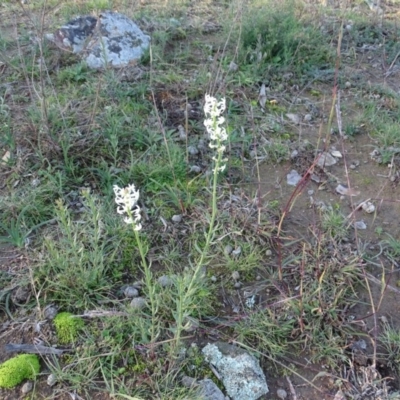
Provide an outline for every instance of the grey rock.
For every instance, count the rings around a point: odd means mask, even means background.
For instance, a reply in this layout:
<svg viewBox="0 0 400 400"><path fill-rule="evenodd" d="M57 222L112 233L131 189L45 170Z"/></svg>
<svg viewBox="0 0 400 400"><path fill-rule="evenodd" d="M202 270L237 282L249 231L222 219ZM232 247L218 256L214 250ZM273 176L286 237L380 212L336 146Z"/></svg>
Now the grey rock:
<svg viewBox="0 0 400 400"><path fill-rule="evenodd" d="M132 308L139 310L144 308L146 305L146 300L142 297L134 297L130 304Z"/></svg>
<svg viewBox="0 0 400 400"><path fill-rule="evenodd" d="M120 68L139 60L150 43L150 37L144 34L136 24L125 15L109 11L103 11L97 19L93 16L79 16L69 22L56 31L54 34L46 35L46 38L52 41L63 49L82 54L85 61L90 68L97 69L109 66Z"/></svg>
<svg viewBox="0 0 400 400"><path fill-rule="evenodd" d="M277 397L280 399L285 400L287 397L287 392L283 389L279 388L278 390L277 388Z"/></svg>
<svg viewBox="0 0 400 400"><path fill-rule="evenodd" d="M295 170L291 170L289 174L287 174L287 184L292 186L296 186L298 183L302 178L300 174Z"/></svg>
<svg viewBox="0 0 400 400"><path fill-rule="evenodd" d="M236 281L240 279L240 273L238 271L234 271L231 276L232 276L232 280L233 279Z"/></svg>
<svg viewBox="0 0 400 400"><path fill-rule="evenodd" d="M226 400L225 396L215 383L210 379L205 379L198 381L194 378L187 376L183 376L181 381L183 386L190 388L197 388L198 395L201 396L201 400Z"/></svg>
<svg viewBox="0 0 400 400"><path fill-rule="evenodd" d="M233 250L233 247L230 245L226 245L228 246L225 246L224 250L224 254L227 255L231 254Z"/></svg>
<svg viewBox="0 0 400 400"><path fill-rule="evenodd" d="M58 307L53 304L50 304L46 306L43 311L43 315L45 319L52 320L54 319L58 312Z"/></svg>
<svg viewBox="0 0 400 400"><path fill-rule="evenodd" d="M170 277L166 275L163 275L159 277L158 280L157 280L160 285L160 286L164 287L168 287L172 285L173 283Z"/></svg>
<svg viewBox="0 0 400 400"><path fill-rule="evenodd" d="M331 155L331 154L327 152L323 152L318 159L317 163L316 164L320 167L322 168L331 166L336 164L337 162L336 158Z"/></svg>
<svg viewBox="0 0 400 400"><path fill-rule="evenodd" d="M296 159L299 155L299 154L298 150L293 150L290 156L291 159Z"/></svg>
<svg viewBox="0 0 400 400"><path fill-rule="evenodd" d="M32 187L37 187L39 186L41 182L40 179L36 178L34 178L31 182Z"/></svg>
<svg viewBox="0 0 400 400"><path fill-rule="evenodd" d="M269 391L265 377L257 359L249 354L244 350L238 347L221 342L210 344L204 347L202 351L205 357L206 361L213 365L220 375L227 393L232 400L256 400Z"/></svg>
<svg viewBox="0 0 400 400"><path fill-rule="evenodd" d="M237 247L237 248L233 250L231 254L233 255L231 256L239 256L241 254L242 250L240 246Z"/></svg>
<svg viewBox="0 0 400 400"><path fill-rule="evenodd" d="M124 293L125 297L130 298L138 297L139 296L139 292L138 289L132 286L128 286L124 289Z"/></svg>
<svg viewBox="0 0 400 400"><path fill-rule="evenodd" d="M30 390L31 392L33 388L33 384L32 381L29 381L25 382L21 388L21 390L22 394L26 394L30 392Z"/></svg>
<svg viewBox="0 0 400 400"><path fill-rule="evenodd" d="M173 215L171 219L174 223L180 223L182 220L182 215Z"/></svg>
<svg viewBox="0 0 400 400"><path fill-rule="evenodd" d="M191 155L195 155L199 154L199 151L197 147L190 145L187 149L189 154Z"/></svg>
<svg viewBox="0 0 400 400"><path fill-rule="evenodd" d="M238 69L238 65L232 61L231 61L229 65L229 72L236 72Z"/></svg>
<svg viewBox="0 0 400 400"><path fill-rule="evenodd" d="M210 379L203 379L198 382L198 384L200 388L200 393L203 399L206 400L225 400L225 397L223 393L214 382Z"/></svg>
<svg viewBox="0 0 400 400"><path fill-rule="evenodd" d="M47 385L51 387L55 385L57 382L57 378L55 374L50 374L47 379Z"/></svg>
<svg viewBox="0 0 400 400"><path fill-rule="evenodd" d="M363 220L359 221L355 221L354 224L354 228L358 229L359 230L364 230L368 227L367 226Z"/></svg>
<svg viewBox="0 0 400 400"><path fill-rule="evenodd" d="M197 166L198 165L193 165L192 167L191 165L189 172L198 173L202 172L201 171L201 167Z"/></svg>

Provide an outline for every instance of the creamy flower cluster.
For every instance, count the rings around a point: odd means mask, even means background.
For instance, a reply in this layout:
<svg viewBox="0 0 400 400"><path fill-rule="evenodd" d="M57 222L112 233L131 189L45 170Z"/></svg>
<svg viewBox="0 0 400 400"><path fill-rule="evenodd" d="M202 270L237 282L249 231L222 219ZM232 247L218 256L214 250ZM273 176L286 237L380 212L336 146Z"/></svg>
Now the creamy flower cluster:
<svg viewBox="0 0 400 400"><path fill-rule="evenodd" d="M140 222L141 218L140 212L140 208L137 204L139 199L139 190L136 190L135 185L131 184L124 188L120 188L118 185L114 185L113 188L115 195L115 201L117 205L117 212L122 215L125 215L124 222L128 224L134 224L134 229L138 231L141 230L142 226Z"/></svg>
<svg viewBox="0 0 400 400"><path fill-rule="evenodd" d="M204 123L205 126L209 135L210 140L209 147L217 150L217 156L213 156L213 160L217 162L216 169L213 171L222 172L225 168L227 159L222 159L222 155L226 149L225 143L228 138L228 135L225 128L222 126L226 119L222 115L226 107L226 101L224 97L218 102L216 98L206 94L205 99L204 112L206 116Z"/></svg>

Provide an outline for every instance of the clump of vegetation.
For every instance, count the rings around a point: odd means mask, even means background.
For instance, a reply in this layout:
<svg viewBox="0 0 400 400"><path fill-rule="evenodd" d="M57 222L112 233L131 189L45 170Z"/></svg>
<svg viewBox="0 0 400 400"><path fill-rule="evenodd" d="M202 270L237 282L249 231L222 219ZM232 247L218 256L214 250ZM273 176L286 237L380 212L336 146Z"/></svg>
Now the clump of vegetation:
<svg viewBox="0 0 400 400"><path fill-rule="evenodd" d="M395 370L397 374L400 374L400 332L392 327L387 323L385 323L383 333L379 336L382 343L386 353L389 366Z"/></svg>
<svg viewBox="0 0 400 400"><path fill-rule="evenodd" d="M331 173L366 195L376 188L375 170L363 166L370 146L376 150L377 171L388 177L393 190L399 189L400 97L393 85L398 62L397 27L390 28L383 19L366 18L367 4L335 14L337 10L297 0L267 0L202 2L201 7L180 1L148 6L96 0L78 3L68 0L54 10L55 1L37 2L24 6L24 17L11 26L6 17L0 21L0 68L4 84L0 86L0 175L0 250L10 251L6 258L18 262L13 253L22 253L23 268L0 272L0 305L12 319L22 304L13 301L15 280L29 281L40 305L55 304L63 311L53 320L59 343L80 349L58 358L46 358L48 366L67 391L85 398L97 397L99 391L115 396L180 400L199 397L180 385L182 372L199 379L212 376L200 348L187 346L197 329L211 340L231 341L260 355L267 370L273 363L292 373L290 354L327 366L332 374L350 364L349 351L359 317L353 305L360 301L359 291L370 290L365 250L375 252L368 242L375 228L381 253L369 258L378 265L395 265L400 255L400 241L381 213L377 222L386 228L375 227L372 217L356 207L357 199L338 198L329 179L317 189L311 175L319 178L319 168L315 168L315 150L339 148L343 154ZM72 17L115 7L151 32L152 47L137 66L95 71L48 43L40 41L42 29L39 16L50 30ZM394 318L394 326L380 338L394 373L400 361L399 322ZM286 188L285 173L294 167L304 178L294 189ZM371 63L361 62L371 54L383 56L384 75ZM357 217L365 219L367 232L352 228ZM89 321L74 317L85 310L94 310ZM4 10L14 13L15 2L6 0ZM358 144L349 152L347 136ZM24 268L28 260L34 260L34 268Z"/></svg>
<svg viewBox="0 0 400 400"><path fill-rule="evenodd" d="M81 318L77 317L70 313L66 312L62 312L56 315L54 320L54 324L56 329L58 339L61 344L68 344L74 342L77 338L79 333L84 326L84 322Z"/></svg>
<svg viewBox="0 0 400 400"><path fill-rule="evenodd" d="M329 47L329 40L317 26L301 14L302 9L301 5L294 1L286 1L281 3L271 2L270 7L266 6L264 1L258 5L256 1L248 10L244 18L241 42L241 53L246 63L257 65L260 71L271 67L290 67L296 72L303 72L311 69L325 66L332 61L332 51Z"/></svg>
<svg viewBox="0 0 400 400"><path fill-rule="evenodd" d="M31 354L21 354L6 361L0 365L0 387L5 388L12 388L16 386L26 379L32 379L39 373L40 369L39 359L37 355Z"/></svg>

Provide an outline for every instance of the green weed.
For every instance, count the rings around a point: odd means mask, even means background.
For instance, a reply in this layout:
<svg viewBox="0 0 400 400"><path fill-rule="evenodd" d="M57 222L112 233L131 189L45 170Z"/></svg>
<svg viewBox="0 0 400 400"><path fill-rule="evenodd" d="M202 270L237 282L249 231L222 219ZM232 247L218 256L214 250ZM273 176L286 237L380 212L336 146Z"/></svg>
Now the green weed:
<svg viewBox="0 0 400 400"><path fill-rule="evenodd" d="M301 5L295 1L286 1L281 3L271 2L266 6L265 2L261 3L254 2L246 11L243 20L241 43L241 57L248 63L254 65L258 72L274 69L278 67L292 69L299 72L325 67L332 62L332 53L329 47L329 38L322 33L302 12Z"/></svg>
<svg viewBox="0 0 400 400"><path fill-rule="evenodd" d="M343 215L339 211L331 209L333 210L327 210L322 213L322 217L321 226L323 231L327 234L329 238L339 242L344 239L348 236L348 223Z"/></svg>

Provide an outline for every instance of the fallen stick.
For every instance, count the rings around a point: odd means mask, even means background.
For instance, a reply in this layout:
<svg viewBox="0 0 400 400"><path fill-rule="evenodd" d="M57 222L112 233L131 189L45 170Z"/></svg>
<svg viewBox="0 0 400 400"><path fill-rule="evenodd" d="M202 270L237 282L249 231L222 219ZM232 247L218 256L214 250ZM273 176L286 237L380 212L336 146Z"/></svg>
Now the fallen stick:
<svg viewBox="0 0 400 400"><path fill-rule="evenodd" d="M65 352L71 351L68 349L57 349L57 348L40 345L24 344L16 344L10 343L5 345L5 351L8 352L21 352L33 354L50 354L61 355Z"/></svg>
<svg viewBox="0 0 400 400"><path fill-rule="evenodd" d="M297 400L297 396L293 385L291 381L287 375L286 378L288 382L290 391L291 392L292 400Z"/></svg>

